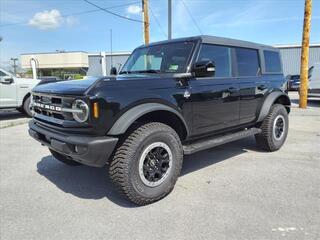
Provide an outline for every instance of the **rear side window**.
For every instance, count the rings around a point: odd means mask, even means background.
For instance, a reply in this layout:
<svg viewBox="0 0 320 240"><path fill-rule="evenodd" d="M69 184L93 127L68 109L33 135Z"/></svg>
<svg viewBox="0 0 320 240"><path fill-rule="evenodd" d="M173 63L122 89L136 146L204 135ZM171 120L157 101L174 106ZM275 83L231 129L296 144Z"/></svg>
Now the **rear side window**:
<svg viewBox="0 0 320 240"><path fill-rule="evenodd" d="M200 51L199 58L198 56L198 61L211 60L215 65L215 77L230 77L232 76L231 57L231 48L222 46L203 44Z"/></svg>
<svg viewBox="0 0 320 240"><path fill-rule="evenodd" d="M235 48L236 54L237 64L238 76L255 76L260 75L260 68L258 51L254 49L240 48Z"/></svg>
<svg viewBox="0 0 320 240"><path fill-rule="evenodd" d="M273 51L269 51L265 50L264 52L264 56L266 72L271 73L277 73L281 72L281 67L280 56L278 52Z"/></svg>

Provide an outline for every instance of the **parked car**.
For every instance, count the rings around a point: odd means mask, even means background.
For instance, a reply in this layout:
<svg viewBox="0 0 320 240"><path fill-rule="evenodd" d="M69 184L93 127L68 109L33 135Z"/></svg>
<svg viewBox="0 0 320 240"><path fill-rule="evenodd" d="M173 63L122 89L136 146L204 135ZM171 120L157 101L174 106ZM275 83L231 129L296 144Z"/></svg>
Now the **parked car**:
<svg viewBox="0 0 320 240"><path fill-rule="evenodd" d="M292 91L299 91L300 85L300 75L287 75L288 83L288 89ZM308 70L308 76L309 82L311 77L313 67L312 65Z"/></svg>
<svg viewBox="0 0 320 240"><path fill-rule="evenodd" d="M26 113L29 116L31 116L31 112L29 107L30 103L30 93L32 88L37 85L40 81L39 79L35 80L33 79L19 78L8 72L0 68L0 109L15 108L22 112Z"/></svg>
<svg viewBox="0 0 320 240"><path fill-rule="evenodd" d="M291 91L297 91L299 89L300 83L300 75L289 75L287 76L288 80L288 89Z"/></svg>
<svg viewBox="0 0 320 240"><path fill-rule="evenodd" d="M315 63L309 70L309 75L310 75L308 87L308 97L313 97L320 98L320 63Z"/></svg>
<svg viewBox="0 0 320 240"><path fill-rule="evenodd" d="M99 167L109 164L109 174L114 183L127 198L136 204L141 205L152 203L168 195L173 189L181 170L184 155L190 154L253 135L259 146L268 151L276 151L284 144L288 131L288 117L291 102L284 90L285 83L278 49L269 46L242 41L208 36L198 36L154 43L138 47L131 55L117 76L90 78L80 81L71 81L51 83L35 87L32 92L34 117L29 124L29 134L42 144L47 146L56 159L68 165L77 165L82 164Z"/></svg>

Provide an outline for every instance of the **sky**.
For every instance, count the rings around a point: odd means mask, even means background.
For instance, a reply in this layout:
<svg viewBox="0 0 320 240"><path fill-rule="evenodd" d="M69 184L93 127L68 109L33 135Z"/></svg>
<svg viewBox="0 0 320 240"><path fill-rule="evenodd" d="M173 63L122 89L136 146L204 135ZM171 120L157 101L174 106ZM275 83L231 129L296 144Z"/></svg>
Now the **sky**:
<svg viewBox="0 0 320 240"><path fill-rule="evenodd" d="M95 52L110 51L110 29L112 29L113 41L113 51L131 51L136 47L143 44L143 34L141 6L141 0L87 0L126 18L134 19L139 21L131 21L112 15L100 10L83 0L0 0L0 36L2 40L0 44L0 66L8 68L11 63L10 58L17 57L24 53L52 52L58 50ZM304 9L304 0L172 0L173 38L192 36L203 34L239 39L272 45L279 44L301 44ZM151 42L167 39L167 0L149 0L150 36ZM310 43L320 43L320 0L313 0L313 7L310 38Z"/></svg>

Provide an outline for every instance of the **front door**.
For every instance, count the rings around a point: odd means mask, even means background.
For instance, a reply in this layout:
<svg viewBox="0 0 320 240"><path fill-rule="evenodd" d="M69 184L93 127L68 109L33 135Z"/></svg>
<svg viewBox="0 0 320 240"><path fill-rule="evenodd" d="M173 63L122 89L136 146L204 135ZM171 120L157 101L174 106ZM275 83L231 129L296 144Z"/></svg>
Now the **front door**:
<svg viewBox="0 0 320 240"><path fill-rule="evenodd" d="M9 80L7 79L12 77L0 70L0 108L15 107L17 106L17 90L16 83L13 81L7 81ZM13 77L12 80L14 80Z"/></svg>
<svg viewBox="0 0 320 240"><path fill-rule="evenodd" d="M240 102L239 85L236 78L233 77L232 58L232 49L229 47L207 44L202 44L197 61L210 60L214 62L215 66L215 77L209 77L197 78L189 80L190 92L191 92L190 99L192 103L193 115L193 128L192 133L194 136L204 134L234 126L239 124L239 110Z"/></svg>

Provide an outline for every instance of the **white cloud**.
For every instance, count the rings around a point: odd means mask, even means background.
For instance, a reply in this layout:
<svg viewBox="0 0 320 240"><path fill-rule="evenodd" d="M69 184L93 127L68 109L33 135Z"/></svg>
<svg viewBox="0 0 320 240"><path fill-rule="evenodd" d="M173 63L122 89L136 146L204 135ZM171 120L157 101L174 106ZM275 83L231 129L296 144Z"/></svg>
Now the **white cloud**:
<svg viewBox="0 0 320 240"><path fill-rule="evenodd" d="M29 25L37 28L41 30L50 30L55 29L63 25L64 24L68 26L73 26L77 23L77 19L76 18L71 16L65 17L62 16L59 10L55 9L51 9L53 10L47 10L40 12L36 13L29 21Z"/></svg>
<svg viewBox="0 0 320 240"><path fill-rule="evenodd" d="M136 5L130 5L129 7L128 5L127 12L130 14L140 14L142 12L142 8L140 6Z"/></svg>
<svg viewBox="0 0 320 240"><path fill-rule="evenodd" d="M48 30L58 28L63 22L63 18L58 10L54 9L50 11L45 11L36 13L29 21L29 25L39 28L41 30Z"/></svg>

